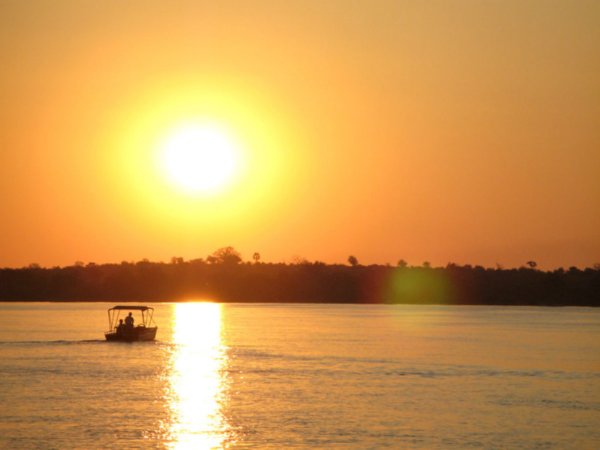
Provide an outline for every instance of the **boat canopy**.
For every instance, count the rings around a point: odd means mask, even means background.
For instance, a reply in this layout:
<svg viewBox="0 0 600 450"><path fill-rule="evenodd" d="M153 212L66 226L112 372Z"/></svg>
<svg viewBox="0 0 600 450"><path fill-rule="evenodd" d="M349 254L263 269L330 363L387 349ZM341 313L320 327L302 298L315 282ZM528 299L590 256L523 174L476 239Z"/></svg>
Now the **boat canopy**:
<svg viewBox="0 0 600 450"><path fill-rule="evenodd" d="M141 311L142 320L141 321L141 325L137 326L149 327L156 326L156 325L153 319L154 308L145 306L126 306L120 305L112 308L108 310L109 329L108 333L112 333L117 325L120 315L120 311Z"/></svg>
<svg viewBox="0 0 600 450"><path fill-rule="evenodd" d="M116 306L108 310L110 311L115 310L141 310L139 311L153 310L153 308L145 306Z"/></svg>

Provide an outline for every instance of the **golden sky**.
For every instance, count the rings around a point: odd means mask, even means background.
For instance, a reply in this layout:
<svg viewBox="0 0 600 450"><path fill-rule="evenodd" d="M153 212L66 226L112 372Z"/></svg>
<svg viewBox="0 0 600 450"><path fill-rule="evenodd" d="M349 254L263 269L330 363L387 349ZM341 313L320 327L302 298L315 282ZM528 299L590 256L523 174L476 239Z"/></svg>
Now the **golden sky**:
<svg viewBox="0 0 600 450"><path fill-rule="evenodd" d="M403 257L410 265L455 263L515 267L534 259L542 269L576 266L589 267L600 258L600 2L572 0L407 1L395 0L210 1L94 0L0 0L0 267L72 265L76 260L99 263L205 257L219 247L234 246L247 261L258 251L264 261L289 261L293 254L330 263L345 263L352 253L362 264L395 263ZM184 189L168 176L158 155L175 130L199 126L217 132L235 148L236 172L220 188L207 192Z"/></svg>

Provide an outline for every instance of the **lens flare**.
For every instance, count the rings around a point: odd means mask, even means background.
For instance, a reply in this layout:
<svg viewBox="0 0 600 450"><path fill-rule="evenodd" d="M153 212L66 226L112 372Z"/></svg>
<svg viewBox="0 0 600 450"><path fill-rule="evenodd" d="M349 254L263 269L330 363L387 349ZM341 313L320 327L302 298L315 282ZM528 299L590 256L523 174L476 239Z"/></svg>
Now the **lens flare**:
<svg viewBox="0 0 600 450"><path fill-rule="evenodd" d="M443 270L415 267L417 268L403 268L393 269L386 281L382 290L382 303L431 304L447 304L452 303L455 297L455 290L451 281Z"/></svg>

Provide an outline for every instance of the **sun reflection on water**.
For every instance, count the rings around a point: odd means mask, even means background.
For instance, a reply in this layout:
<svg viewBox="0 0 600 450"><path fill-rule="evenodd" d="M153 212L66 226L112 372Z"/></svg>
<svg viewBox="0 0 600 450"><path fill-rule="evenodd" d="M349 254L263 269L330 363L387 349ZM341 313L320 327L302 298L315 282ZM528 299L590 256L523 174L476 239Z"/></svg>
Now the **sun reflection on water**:
<svg viewBox="0 0 600 450"><path fill-rule="evenodd" d="M223 414L223 409L227 403L227 377L226 373L227 359L222 338L221 308L219 304L207 303L183 303L174 305L173 324L173 340L175 349L172 355L170 372L168 376L169 391L168 398L168 406L170 414L169 429L171 448L178 450L224 448L234 441L232 430Z"/></svg>

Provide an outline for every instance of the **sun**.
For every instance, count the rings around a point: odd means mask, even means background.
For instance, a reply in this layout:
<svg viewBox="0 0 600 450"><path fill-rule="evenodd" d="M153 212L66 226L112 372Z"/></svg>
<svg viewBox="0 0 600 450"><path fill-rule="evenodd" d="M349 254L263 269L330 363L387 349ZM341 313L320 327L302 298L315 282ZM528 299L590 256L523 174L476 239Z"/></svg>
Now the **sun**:
<svg viewBox="0 0 600 450"><path fill-rule="evenodd" d="M205 127L188 127L174 131L166 138L162 146L160 163L167 177L174 183L180 187L193 192L209 192L221 189L232 180L237 170L239 161L239 154L232 140L224 133L213 128Z"/></svg>

